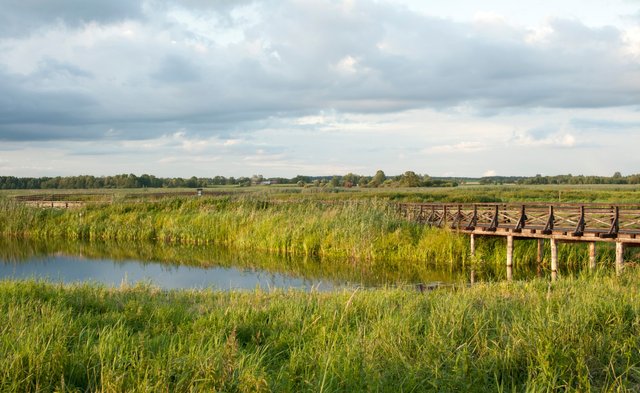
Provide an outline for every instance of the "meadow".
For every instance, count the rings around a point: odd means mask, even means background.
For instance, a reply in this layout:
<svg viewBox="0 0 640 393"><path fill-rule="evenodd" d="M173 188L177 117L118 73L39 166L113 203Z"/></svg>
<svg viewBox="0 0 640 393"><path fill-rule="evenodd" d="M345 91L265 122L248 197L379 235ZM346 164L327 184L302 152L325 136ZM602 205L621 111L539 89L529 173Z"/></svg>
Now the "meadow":
<svg viewBox="0 0 640 393"><path fill-rule="evenodd" d="M635 391L640 385L640 272L631 262L619 278L612 269L614 251L603 245L598 252L598 270L586 271L586 245L561 245L559 252L561 280L549 283L547 254L544 258L540 278L531 278L536 258L536 241L516 241L514 282L504 282L505 249L503 239L478 239L476 257L469 257L468 239L451 231L431 228L401 219L391 204L395 201L449 201L462 202L548 200L554 195L568 202L636 202L638 188L473 187L442 190L340 190L322 193L312 189L262 188L201 197L179 195L160 198L125 192L77 209L47 209L24 206L5 193L0 199L0 253L25 256L59 250L73 254L75 249L93 255L136 253L146 258L200 266L210 264L209 246L233 254L256 252L266 256L247 263L248 267L289 270L303 274L351 275L355 269L374 283L379 274L412 282L426 265L459 272L460 280L454 288L420 292L415 287L366 289L325 293L292 291L163 291L147 285L113 288L90 284L63 285L36 281L0 280L0 391L218 391L222 392L305 391ZM482 282L469 288L465 282L471 268ZM628 262L638 258L629 249Z"/></svg>
<svg viewBox="0 0 640 393"><path fill-rule="evenodd" d="M539 279L526 282L481 284L473 287L423 293L399 289L359 290L329 293L259 292L159 291L146 286L109 288L86 285L61 286L35 281L0 283L0 391L218 391L222 392L437 391L635 391L640 383L640 298L637 269L620 278L611 275L583 276L552 283Z"/></svg>

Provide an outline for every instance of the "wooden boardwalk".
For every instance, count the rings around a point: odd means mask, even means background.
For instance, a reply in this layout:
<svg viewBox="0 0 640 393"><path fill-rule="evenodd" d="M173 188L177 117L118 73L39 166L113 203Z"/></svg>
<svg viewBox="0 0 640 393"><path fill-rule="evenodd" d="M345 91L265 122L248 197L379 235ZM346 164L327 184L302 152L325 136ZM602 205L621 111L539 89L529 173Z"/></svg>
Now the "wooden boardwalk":
<svg viewBox="0 0 640 393"><path fill-rule="evenodd" d="M640 204L600 204L546 203L486 203L472 204L438 203L398 203L397 209L405 218L432 226L448 228L470 235L471 253L475 254L475 240L477 236L504 236L507 241L507 278L512 280L513 244L515 239L538 239L538 257L540 261L545 239L549 240L551 252L551 267L552 279L556 280L558 263L557 254L557 246L559 242L585 242L589 244L590 268L595 267L596 242L616 243L616 270L620 275L624 266L624 249L628 246L640 246Z"/></svg>

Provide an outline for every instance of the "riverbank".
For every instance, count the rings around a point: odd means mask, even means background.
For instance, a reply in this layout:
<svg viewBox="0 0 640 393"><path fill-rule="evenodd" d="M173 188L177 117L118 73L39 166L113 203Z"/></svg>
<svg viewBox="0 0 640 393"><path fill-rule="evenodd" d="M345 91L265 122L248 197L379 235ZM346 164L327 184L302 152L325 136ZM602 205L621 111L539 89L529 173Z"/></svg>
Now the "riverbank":
<svg viewBox="0 0 640 393"><path fill-rule="evenodd" d="M623 277L589 276L562 280L550 286L545 279L527 282L483 284L453 291L441 290L425 293L395 289L327 293L261 292L160 291L149 287L111 289L85 285L62 286L38 282L0 281L0 391L104 390L109 391L186 391L190 389L214 391L482 391L563 390L574 391L634 389L640 382L640 309L639 272L630 268Z"/></svg>
<svg viewBox="0 0 640 393"><path fill-rule="evenodd" d="M387 202L375 200L329 204L315 201L301 200L290 203L279 203L251 198L182 198L176 197L158 201L128 202L88 206L72 210L34 208L6 200L1 204L0 235L8 237L25 237L35 239L61 239L99 241L150 241L183 244L208 244L243 250L256 250L274 253L365 260L421 260L432 259L435 264L453 259L465 262L467 254L463 240L451 232L428 228L402 219Z"/></svg>
<svg viewBox="0 0 640 393"><path fill-rule="evenodd" d="M452 266L459 270L474 267L477 272L502 270L506 256L502 242L494 239L483 239L477 243L476 258L470 258L467 238L450 231L429 227L402 219L387 201L378 199L329 203L318 201L301 199L288 203L281 203L249 197L243 198L181 198L177 197L145 202L120 202L103 205L93 205L74 210L42 209L24 206L6 199L0 202L0 237L19 237L48 241L55 239L82 240L93 242L113 241L120 242L150 242L158 244L215 245L234 250L258 251L281 255L310 256L343 263L355 262L372 266L384 263L384 270L397 271L402 263L426 263L437 266ZM584 265L588 258L587 249L578 245L564 245L560 250L561 266L568 267ZM517 244L514 257L517 265L534 263L537 254L535 242L522 241ZM613 251L603 247L599 255L598 266L609 266L614 258Z"/></svg>

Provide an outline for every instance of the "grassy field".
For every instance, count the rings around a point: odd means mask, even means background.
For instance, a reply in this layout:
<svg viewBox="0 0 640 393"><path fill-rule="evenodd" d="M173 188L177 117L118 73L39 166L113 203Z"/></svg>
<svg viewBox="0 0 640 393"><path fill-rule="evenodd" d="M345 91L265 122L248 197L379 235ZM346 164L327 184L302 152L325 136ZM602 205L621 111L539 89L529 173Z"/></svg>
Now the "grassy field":
<svg viewBox="0 0 640 393"><path fill-rule="evenodd" d="M109 289L95 286L62 286L36 282L0 282L0 391L211 391L230 392L477 391L635 391L640 384L640 274L633 268L620 278L609 276L584 276L549 284L545 279L527 282L484 284L466 289L423 293L393 289L331 293L274 292L163 292L147 287Z"/></svg>
<svg viewBox="0 0 640 393"><path fill-rule="evenodd" d="M105 203L90 204L76 210L28 208L3 193L0 199L0 253L19 258L56 249L73 254L78 246L88 255L141 255L143 259L167 259L179 264L206 265L211 261L207 246L222 247L232 253L263 252L264 260L228 263L317 274L352 274L354 266L368 277L383 275L415 279L426 264L460 272L463 278L472 267L485 282L476 286L422 293L415 290L383 289L331 293L163 291L147 286L112 288L89 285L66 286L30 281L0 280L0 391L294 391L637 391L640 381L640 272L631 263L620 278L612 270L613 250L604 245L599 247L597 272L579 272L588 259L585 245L561 245L559 255L562 280L549 285L547 277L511 283L493 281L504 277L505 246L501 239L479 239L476 258L469 257L468 240L447 230L430 228L401 219L387 202L401 200L448 201L506 201L637 202L640 191L633 187L467 187L442 190L338 190L330 193L304 188L257 188L248 192L228 189L218 196L151 198L144 191L118 194ZM514 278L519 279L536 258L536 241L517 241ZM268 255L296 256L271 260ZM322 203L329 198L343 203Z"/></svg>
<svg viewBox="0 0 640 393"><path fill-rule="evenodd" d="M296 200L302 198L328 200L378 199L396 201L453 202L514 202L527 201L550 202L595 202L640 203L640 185L486 185L470 184L452 188L365 188L355 187L351 188L335 187L300 187L288 185L254 186L250 187L228 186L217 186L204 189L204 193L214 193L236 196L249 195L266 199ZM32 195L63 194L70 198L74 195L88 195L97 200L144 200L147 196L160 193L167 194L197 194L194 188L138 188L132 189L42 190L0 190L0 196L10 197Z"/></svg>

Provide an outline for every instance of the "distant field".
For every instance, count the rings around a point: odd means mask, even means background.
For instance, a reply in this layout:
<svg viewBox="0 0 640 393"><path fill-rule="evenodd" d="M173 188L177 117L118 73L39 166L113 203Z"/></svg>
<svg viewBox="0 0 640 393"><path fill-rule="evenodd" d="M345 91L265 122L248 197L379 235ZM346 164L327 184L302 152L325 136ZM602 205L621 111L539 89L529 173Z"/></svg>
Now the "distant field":
<svg viewBox="0 0 640 393"><path fill-rule="evenodd" d="M372 198L395 201L456 202L507 202L530 201L561 202L612 202L625 203L640 202L640 185L482 185L474 184L450 188L363 188L323 187L283 185L241 187L237 186L219 186L204 188L203 194L217 196L223 195L234 196L250 195L271 199L296 199L302 197L306 199L365 199ZM19 196L54 195L64 195L71 200L73 195L78 195L81 200L106 200L157 198L164 196L196 196L196 188L137 188L135 189L97 189L0 190L0 196L14 197Z"/></svg>

